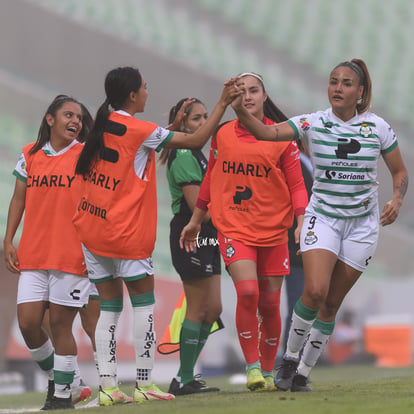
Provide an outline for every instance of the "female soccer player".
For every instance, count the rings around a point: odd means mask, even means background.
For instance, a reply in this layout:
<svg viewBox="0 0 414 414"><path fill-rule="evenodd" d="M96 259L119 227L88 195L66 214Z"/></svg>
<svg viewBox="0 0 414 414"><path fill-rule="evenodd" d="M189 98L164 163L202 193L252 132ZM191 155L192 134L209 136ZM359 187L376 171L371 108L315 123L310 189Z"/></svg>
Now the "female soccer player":
<svg viewBox="0 0 414 414"><path fill-rule="evenodd" d="M230 80L224 88L221 96L212 113L203 126L193 134L173 132L148 122L136 119L133 115L144 111L148 94L145 82L138 69L131 67L119 67L110 71L105 78L106 99L98 110L94 126L90 133L76 166L76 173L84 177L84 187L74 220L82 243L90 279L96 284L101 302L101 311L96 330L96 342L100 379L99 404L106 405L128 402L129 398L118 388L116 369L116 326L123 307L123 280L127 288L133 308L133 339L136 356L136 384L132 400L139 402L156 399L167 400L174 398L171 394L162 392L153 382L151 376L154 361L155 337L153 313L154 301L154 274L151 256L154 248L156 232L157 205L155 174L155 151L167 146L171 148L199 148L203 146L216 127L228 105L240 91L234 80Z"/></svg>
<svg viewBox="0 0 414 414"><path fill-rule="evenodd" d="M334 328L336 315L344 298L373 258L379 235L379 225L388 225L396 221L408 184L408 174L402 159L394 131L382 118L369 111L371 100L371 79L365 62L359 58L337 64L330 74L328 88L328 96L331 107L324 111L294 117L282 124L266 126L259 122L246 109L241 98L234 101L233 106L240 120L258 139L270 141L304 140L309 148L314 174L313 194L306 212L300 240L305 273L305 282L303 294L295 306L284 360L275 382L279 390L312 391L307 382L310 372L320 356ZM381 155L391 174L393 182L393 196L379 214L378 197L377 164ZM300 362L299 354L305 342L308 337Z"/></svg>
<svg viewBox="0 0 414 414"><path fill-rule="evenodd" d="M221 126L213 137L207 174L202 184L195 209L190 222L183 230L180 242L189 252L195 247L201 223L208 209L214 225L217 229L220 250L228 271L234 283L237 295L236 326L240 343L247 365L247 388L253 391L275 389L272 373L281 333L280 302L280 289L284 275L289 274L288 229L292 226L294 213L298 219L297 239L308 200L299 162L299 150L295 142L282 143L273 147L268 143L259 141L246 130L242 122L236 119ZM239 75L246 88L241 105L259 122L270 126L287 119L271 100L265 91L262 76L250 72Z"/></svg>
<svg viewBox="0 0 414 414"><path fill-rule="evenodd" d="M213 226L208 215L202 225L202 229L199 235L199 239L208 241L193 252L188 253L181 249L179 243L181 232L190 219L197 199L201 183L207 170L208 161L201 150L189 150L163 149L160 158L160 162L167 165L167 177L172 200L172 208L174 216L170 224L170 246L173 265L182 280L186 299L186 311L180 334L180 365L177 377L173 379L170 385L169 392L176 395L181 395L204 392L219 391L217 387L210 387L194 377L194 367L210 333L212 324L219 318L222 309L220 285L221 263L216 230ZM173 124L176 118L182 117L178 130L189 133L193 133L201 127L207 120L208 116L206 107L198 98L184 98L171 108L169 116L169 124Z"/></svg>
<svg viewBox="0 0 414 414"><path fill-rule="evenodd" d="M79 195L74 172L75 165L83 146L78 140L83 140L92 123L92 119L85 107L73 98L59 94L50 105L41 122L37 141L24 147L14 172L16 179L15 189L10 204L4 246L6 266L11 272L20 273L17 300L17 315L20 331L33 358L49 378L48 396L43 409L73 408L72 397L75 403L86 395L71 388L77 364L76 360L77 350L72 331L73 321L79 310L87 303L93 286L88 280L80 241L72 222ZM25 214L22 236L17 251L13 245L13 239L24 212ZM52 338L49 338L42 324L48 306ZM80 395L75 396L70 394L77 391Z"/></svg>

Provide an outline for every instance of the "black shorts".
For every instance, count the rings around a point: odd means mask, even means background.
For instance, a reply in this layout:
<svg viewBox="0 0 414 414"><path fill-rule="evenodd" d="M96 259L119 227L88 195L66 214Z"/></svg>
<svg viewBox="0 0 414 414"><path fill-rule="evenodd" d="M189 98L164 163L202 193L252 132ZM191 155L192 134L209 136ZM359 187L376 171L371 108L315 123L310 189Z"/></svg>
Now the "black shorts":
<svg viewBox="0 0 414 414"><path fill-rule="evenodd" d="M183 249L180 248L179 241L182 230L189 221L191 216L175 215L170 223L170 247L173 266L183 281L191 280L204 277L209 277L215 274L221 274L221 258L217 238L217 231L210 223L202 223L198 241L198 247L195 251L188 253Z"/></svg>

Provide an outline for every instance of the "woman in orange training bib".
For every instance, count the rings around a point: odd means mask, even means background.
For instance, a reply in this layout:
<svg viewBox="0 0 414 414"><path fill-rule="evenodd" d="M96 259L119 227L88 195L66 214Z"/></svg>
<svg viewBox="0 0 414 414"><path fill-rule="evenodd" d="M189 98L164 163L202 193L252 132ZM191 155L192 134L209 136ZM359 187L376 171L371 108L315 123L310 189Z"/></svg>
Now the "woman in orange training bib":
<svg viewBox="0 0 414 414"><path fill-rule="evenodd" d="M288 229L292 226L294 213L297 219L296 239L298 237L308 198L301 171L298 148L295 142L282 144L274 148L255 139L237 119L221 125L213 137L207 174L201 186L199 197L190 222L183 230L180 241L188 252L195 247L201 223L208 209L214 225L217 229L221 254L235 286L237 295L236 326L240 343L247 365L247 388L253 391L275 389L272 371L276 356L281 331L280 306L280 291L284 275L289 274ZM265 124L273 124L286 120L286 116L277 108L266 93L262 77L250 72L239 75L246 86L243 104L247 111Z"/></svg>
<svg viewBox="0 0 414 414"><path fill-rule="evenodd" d="M155 336L153 315L154 301L154 274L151 256L154 248L156 234L157 204L155 174L155 153L164 147L177 148L201 148L213 132L229 104L240 92L234 80L230 80L224 88L221 96L212 113L203 126L193 134L174 132L145 121L137 119L132 115L144 112L148 93L146 83L138 69L131 67L119 67L110 71L105 78L106 99L98 110L93 128L77 163L76 172L84 178L84 184L74 221L82 243L89 275L91 279L97 286L101 302L101 311L96 330L96 343L100 376L99 405L121 404L132 401L141 402L151 400L170 400L175 396L161 391L151 378L155 348ZM117 381L116 342L116 328L123 306L123 281L127 288L133 308L133 339L136 357L136 383L132 399L119 389Z"/></svg>
<svg viewBox="0 0 414 414"><path fill-rule="evenodd" d="M88 280L80 241L72 222L78 196L78 181L74 173L76 161L83 147L81 143L92 124L92 119L86 108L76 100L66 95L59 95L50 104L42 120L37 141L25 146L13 173L16 177L15 189L10 204L4 246L6 265L11 272L20 273L17 300L17 314L20 331L33 358L49 379L48 394L43 410L73 408L73 404L89 396L91 392L74 372L79 372L76 361L77 349L72 330L73 321L80 309L87 304L93 286ZM13 238L24 214L23 230L17 252L13 245ZM42 327L47 307L50 321L51 339Z"/></svg>

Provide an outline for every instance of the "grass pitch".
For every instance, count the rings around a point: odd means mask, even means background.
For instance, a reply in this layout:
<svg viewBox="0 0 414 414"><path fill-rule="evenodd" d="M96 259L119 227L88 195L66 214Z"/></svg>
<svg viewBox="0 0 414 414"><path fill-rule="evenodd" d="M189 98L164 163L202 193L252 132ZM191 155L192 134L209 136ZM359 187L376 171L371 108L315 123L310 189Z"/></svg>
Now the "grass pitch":
<svg viewBox="0 0 414 414"><path fill-rule="evenodd" d="M228 378L208 378L208 384L220 386L221 392L177 397L174 401L154 401L141 404L130 404L122 406L84 408L77 404L77 411L94 414L128 413L159 414L263 414L267 413L292 414L397 414L414 412L414 367L402 368L380 368L372 366L349 365L338 367L317 367L313 370L311 378L314 393L269 392L253 393L247 390L244 385L231 385ZM35 412L43 405L45 394L39 393L27 393L16 395L0 395L0 414ZM133 384L121 384L121 389L131 395ZM52 413L67 413L67 410L57 410Z"/></svg>

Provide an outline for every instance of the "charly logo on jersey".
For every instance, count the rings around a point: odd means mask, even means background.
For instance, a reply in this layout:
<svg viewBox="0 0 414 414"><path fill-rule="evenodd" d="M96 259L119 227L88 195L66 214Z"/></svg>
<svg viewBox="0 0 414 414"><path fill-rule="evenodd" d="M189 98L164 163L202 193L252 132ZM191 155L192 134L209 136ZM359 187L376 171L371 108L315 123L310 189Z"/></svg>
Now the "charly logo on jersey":
<svg viewBox="0 0 414 414"><path fill-rule="evenodd" d="M305 237L304 242L307 245L311 245L315 244L318 240L318 238L313 231L308 231Z"/></svg>
<svg viewBox="0 0 414 414"><path fill-rule="evenodd" d="M368 123L365 122L361 124L360 131L360 135L361 135L366 138L367 138L372 135L372 130Z"/></svg>
<svg viewBox="0 0 414 414"><path fill-rule="evenodd" d="M80 296L79 296L81 292L79 289L75 289L70 292L70 296L71 296L73 300L79 301L80 300Z"/></svg>
<svg viewBox="0 0 414 414"><path fill-rule="evenodd" d="M311 346L316 349L320 349L323 342L318 340L313 340L315 341L310 341Z"/></svg>
<svg viewBox="0 0 414 414"><path fill-rule="evenodd" d="M269 338L265 340L265 343L270 346L277 346L279 342L278 340L279 338L277 337L273 337L275 338Z"/></svg>
<svg viewBox="0 0 414 414"><path fill-rule="evenodd" d="M323 125L325 129L330 129L334 127L340 127L340 125L329 120L326 120L322 117L319 118Z"/></svg>
<svg viewBox="0 0 414 414"><path fill-rule="evenodd" d="M227 258L231 258L235 253L235 250L233 246L229 243L228 245L227 243L226 250L226 254Z"/></svg>
<svg viewBox="0 0 414 414"><path fill-rule="evenodd" d="M309 130L310 128L310 123L308 119L304 117L305 118L300 118L299 121L300 128L305 131Z"/></svg>
<svg viewBox="0 0 414 414"><path fill-rule="evenodd" d="M53 175L27 175L27 188L36 187L64 187L71 188L72 183L76 176L62 175L57 175L51 174Z"/></svg>

